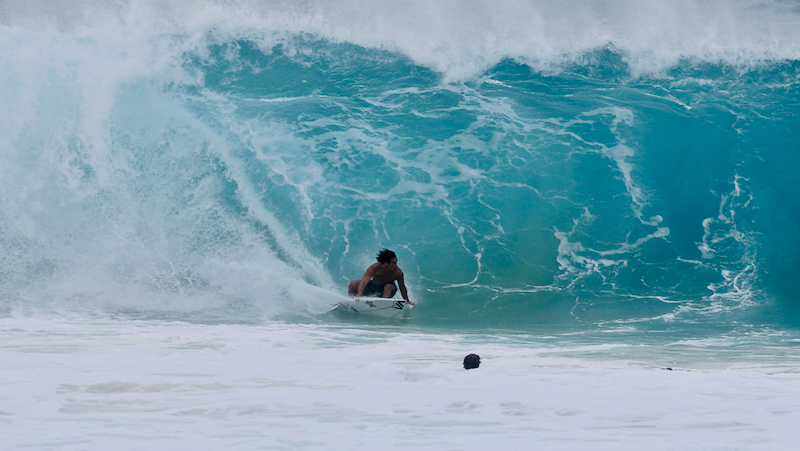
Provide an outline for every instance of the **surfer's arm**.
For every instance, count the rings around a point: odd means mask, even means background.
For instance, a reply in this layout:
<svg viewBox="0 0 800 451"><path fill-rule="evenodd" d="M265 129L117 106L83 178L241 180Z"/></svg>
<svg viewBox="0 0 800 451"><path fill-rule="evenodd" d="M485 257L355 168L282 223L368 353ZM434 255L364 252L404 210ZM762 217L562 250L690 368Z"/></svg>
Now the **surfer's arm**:
<svg viewBox="0 0 800 451"><path fill-rule="evenodd" d="M416 304L410 301L408 295L407 289L404 282L404 277L401 276L397 281L402 297L409 305L416 305Z"/></svg>
<svg viewBox="0 0 800 451"><path fill-rule="evenodd" d="M356 295L357 298L363 296L363 292L367 284L372 278L374 274L374 269L371 265L365 272L359 284L358 289Z"/></svg>

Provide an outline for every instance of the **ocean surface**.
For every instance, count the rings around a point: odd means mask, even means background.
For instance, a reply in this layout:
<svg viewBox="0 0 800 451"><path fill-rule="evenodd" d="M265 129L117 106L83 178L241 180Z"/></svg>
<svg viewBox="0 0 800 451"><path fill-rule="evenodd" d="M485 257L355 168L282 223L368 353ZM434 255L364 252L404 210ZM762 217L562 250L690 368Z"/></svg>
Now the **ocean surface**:
<svg viewBox="0 0 800 451"><path fill-rule="evenodd" d="M581 450L791 450L800 441L800 176L800 4L796 1L277 1L1 1L0 6L0 435L3 449L67 450L214 449L401 449L458 450L469 448ZM396 252L415 307L406 319L380 320L329 311L384 247ZM460 361L471 352L482 356L481 368L465 372Z"/></svg>

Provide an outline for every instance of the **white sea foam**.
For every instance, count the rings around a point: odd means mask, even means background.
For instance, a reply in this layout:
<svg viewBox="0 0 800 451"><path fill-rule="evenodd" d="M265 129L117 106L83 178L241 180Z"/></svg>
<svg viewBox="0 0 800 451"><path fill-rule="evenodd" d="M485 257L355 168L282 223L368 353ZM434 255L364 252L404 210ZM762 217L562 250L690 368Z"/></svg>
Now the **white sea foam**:
<svg viewBox="0 0 800 451"><path fill-rule="evenodd" d="M663 347L606 343L569 343L569 338L498 337L404 332L396 329L274 325L264 326L219 325L215 326L157 322L50 321L43 318L0 319L0 379L0 422L4 447L11 449L250 449L256 448L349 450L358 449L463 449L476 446L503 449L595 449L599 450L740 449L791 450L796 446L795 421L800 412L800 376L796 354L784 355L765 338L750 337L750 359L743 357L741 344L731 353L731 341L688 340ZM477 353L482 359L480 368L465 372L460 362L467 353Z"/></svg>

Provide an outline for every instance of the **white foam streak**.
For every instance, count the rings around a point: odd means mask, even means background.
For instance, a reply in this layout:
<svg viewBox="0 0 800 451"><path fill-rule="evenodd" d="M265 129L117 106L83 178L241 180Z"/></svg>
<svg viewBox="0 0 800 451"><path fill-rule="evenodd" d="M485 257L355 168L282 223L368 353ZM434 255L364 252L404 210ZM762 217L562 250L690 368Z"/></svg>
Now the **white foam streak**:
<svg viewBox="0 0 800 451"><path fill-rule="evenodd" d="M702 223L704 234L698 246L704 260L712 264L722 261L720 272L723 281L707 286L713 293L710 297L712 304L704 310L715 312L735 308L747 307L755 304L753 284L756 279L756 246L751 237L739 230L736 220L736 213L747 209L752 200L752 195L743 190L741 183L748 180L736 174L733 182L734 186L731 192L720 196L719 215L715 218L705 218ZM733 258L729 255L731 249L737 250ZM730 262L725 260L735 260Z"/></svg>

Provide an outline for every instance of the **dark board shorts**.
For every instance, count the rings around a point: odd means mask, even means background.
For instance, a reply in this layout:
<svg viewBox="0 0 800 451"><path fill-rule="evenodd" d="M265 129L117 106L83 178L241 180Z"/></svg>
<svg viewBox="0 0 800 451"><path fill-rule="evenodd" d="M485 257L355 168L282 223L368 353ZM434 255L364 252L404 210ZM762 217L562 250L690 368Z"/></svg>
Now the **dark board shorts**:
<svg viewBox="0 0 800 451"><path fill-rule="evenodd" d="M371 280L370 280L365 287L363 292L363 296L370 297L383 297L383 284L378 284ZM392 281L393 288L391 293L390 298L394 296L398 289L396 285Z"/></svg>

